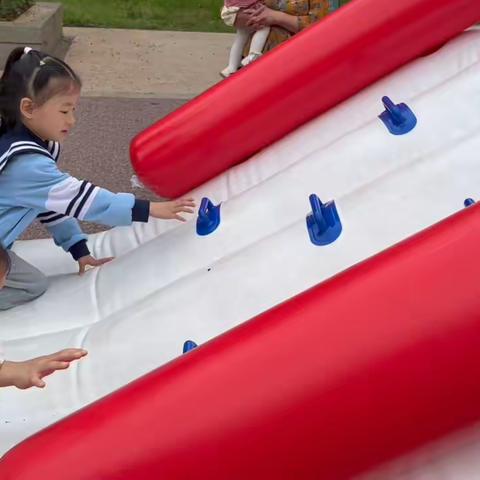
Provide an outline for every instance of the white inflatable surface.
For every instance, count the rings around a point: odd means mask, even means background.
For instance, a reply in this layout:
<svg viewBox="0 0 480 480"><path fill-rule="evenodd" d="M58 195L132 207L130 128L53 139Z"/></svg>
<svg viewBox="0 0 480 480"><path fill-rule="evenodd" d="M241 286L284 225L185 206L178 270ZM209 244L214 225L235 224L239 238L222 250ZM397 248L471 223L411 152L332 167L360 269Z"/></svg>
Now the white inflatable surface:
<svg viewBox="0 0 480 480"><path fill-rule="evenodd" d="M79 278L75 263L48 239L16 243L14 251L52 277L49 291L35 302L0 314L0 336L5 342L6 357L13 360L29 358L70 346L85 347L90 353L88 358L49 378L47 390L2 389L0 393L0 454L31 434L181 354L183 342L189 338L200 344L463 208L465 197L480 198L480 170L477 159L480 145L480 30L468 31L432 55L416 61L384 79L240 165L193 191L198 202L203 195L222 203L220 228L208 237L196 236L194 219L187 223L153 222L91 236L89 245L96 256L116 256L116 260ZM335 199L343 224L343 233L335 243L321 248L310 243L305 223L310 193L316 193L323 200ZM392 136L377 117L383 109L380 98L385 95L410 106L419 120L416 129L404 136ZM476 452L468 457L476 466L476 477L464 458L470 454L463 448L453 448L445 458L445 448L437 449L443 463L435 464L435 479L478 479L480 448L475 440ZM424 478L435 453L429 453L426 460L408 461L408 468L392 466L390 472L373 478Z"/></svg>

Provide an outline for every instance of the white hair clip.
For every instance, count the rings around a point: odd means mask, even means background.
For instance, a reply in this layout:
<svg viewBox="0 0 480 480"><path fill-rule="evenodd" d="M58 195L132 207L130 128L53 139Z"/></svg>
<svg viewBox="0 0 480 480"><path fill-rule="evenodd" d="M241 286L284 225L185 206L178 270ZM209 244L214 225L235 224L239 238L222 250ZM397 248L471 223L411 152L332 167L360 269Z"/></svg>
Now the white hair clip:
<svg viewBox="0 0 480 480"><path fill-rule="evenodd" d="M39 64L41 65L39 66L43 66L47 63L43 60L40 60Z"/></svg>
<svg viewBox="0 0 480 480"><path fill-rule="evenodd" d="M25 47L24 50L24 54L28 54L31 50L32 52L32 48L30 47Z"/></svg>

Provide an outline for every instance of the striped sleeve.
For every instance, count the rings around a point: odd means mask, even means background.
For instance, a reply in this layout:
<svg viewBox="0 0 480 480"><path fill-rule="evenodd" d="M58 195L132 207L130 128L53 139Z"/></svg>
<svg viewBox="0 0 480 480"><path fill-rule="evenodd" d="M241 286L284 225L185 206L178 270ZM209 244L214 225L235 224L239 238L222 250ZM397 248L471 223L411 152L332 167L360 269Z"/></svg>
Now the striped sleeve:
<svg viewBox="0 0 480 480"><path fill-rule="evenodd" d="M41 224L42 224L46 227L50 227L55 225L61 223L69 218L71 218L66 215L57 213L58 212L48 211L49 212L42 213L37 216Z"/></svg>
<svg viewBox="0 0 480 480"><path fill-rule="evenodd" d="M77 220L64 214L60 214L50 211L39 214L37 217L42 225L44 225L51 234L56 244L71 254L75 261L82 257L90 254L87 244L87 235L83 233Z"/></svg>
<svg viewBox="0 0 480 480"><path fill-rule="evenodd" d="M64 220L60 215L111 226L129 225L134 221L148 221L149 213L149 202L136 199L131 193L114 193L99 187L90 182L73 177L60 171L53 159L41 155L30 154L17 157L7 173L13 177L12 182L15 186L16 201L20 206L35 208L44 213L40 220L53 226L55 222L61 224Z"/></svg>
<svg viewBox="0 0 480 480"><path fill-rule="evenodd" d="M81 181L73 177L65 176L65 178L51 188L48 194L46 205L48 209L54 212L61 212L68 216L74 217L80 220L85 220L88 212L101 188L87 181Z"/></svg>

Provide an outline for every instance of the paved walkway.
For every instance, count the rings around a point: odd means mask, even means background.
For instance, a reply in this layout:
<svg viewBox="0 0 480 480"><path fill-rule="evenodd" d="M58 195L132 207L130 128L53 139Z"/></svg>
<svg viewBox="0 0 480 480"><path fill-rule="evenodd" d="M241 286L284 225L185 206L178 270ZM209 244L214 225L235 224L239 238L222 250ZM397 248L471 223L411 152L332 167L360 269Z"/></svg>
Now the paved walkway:
<svg viewBox="0 0 480 480"><path fill-rule="evenodd" d="M193 98L221 80L219 73L226 65L230 47L233 41L233 34L154 31L87 28L64 28L64 35L74 39L65 59L81 76L84 83L83 94L87 96L120 97Z"/></svg>

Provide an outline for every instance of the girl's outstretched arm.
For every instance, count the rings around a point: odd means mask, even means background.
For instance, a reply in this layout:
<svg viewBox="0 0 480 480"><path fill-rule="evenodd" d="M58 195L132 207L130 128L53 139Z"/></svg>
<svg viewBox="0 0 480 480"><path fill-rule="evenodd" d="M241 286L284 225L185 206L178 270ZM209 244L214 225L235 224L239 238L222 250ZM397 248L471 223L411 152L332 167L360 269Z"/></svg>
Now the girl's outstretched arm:
<svg viewBox="0 0 480 480"><path fill-rule="evenodd" d="M87 355L87 351L82 349L76 349L72 348L63 350L55 353L20 362L6 361L0 364L0 387L14 386L20 389L27 389L34 386L40 388L44 388L46 384L43 378L59 370L67 369L71 362L79 359Z"/></svg>

